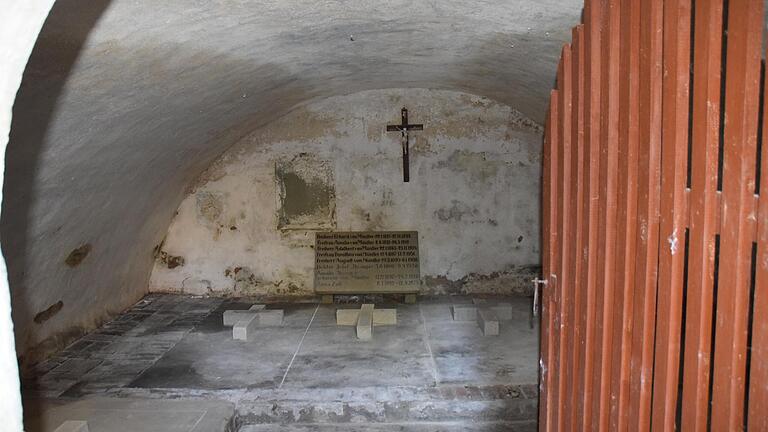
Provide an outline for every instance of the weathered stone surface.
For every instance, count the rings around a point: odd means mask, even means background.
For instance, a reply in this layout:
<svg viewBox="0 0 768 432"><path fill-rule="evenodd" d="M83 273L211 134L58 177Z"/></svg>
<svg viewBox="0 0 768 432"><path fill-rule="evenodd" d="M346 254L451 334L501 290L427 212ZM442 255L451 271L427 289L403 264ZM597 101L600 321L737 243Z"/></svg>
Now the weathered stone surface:
<svg viewBox="0 0 768 432"><path fill-rule="evenodd" d="M373 318L374 304L363 304L360 310L356 327L357 338L361 340L368 340L372 339L373 333Z"/></svg>
<svg viewBox="0 0 768 432"><path fill-rule="evenodd" d="M94 397L77 401L40 401L36 404L34 415L29 415L25 420L26 430L30 432L49 432L52 424L70 423L73 428L67 429L56 428L56 432L116 431L147 432L153 431L174 432L226 432L234 415L234 404L212 398L202 401L159 400L155 399ZM74 418L80 421L67 421Z"/></svg>
<svg viewBox="0 0 768 432"><path fill-rule="evenodd" d="M258 314L254 314L237 322L233 325L232 334L233 339L235 340L248 341L248 335L252 333L259 325L260 321Z"/></svg>
<svg viewBox="0 0 768 432"><path fill-rule="evenodd" d="M452 305L451 307L454 321L477 321L477 307L473 305Z"/></svg>
<svg viewBox="0 0 768 432"><path fill-rule="evenodd" d="M486 336L499 336L499 321L496 315L491 308L481 306L477 310L477 321L485 337Z"/></svg>
<svg viewBox="0 0 768 432"><path fill-rule="evenodd" d="M91 350L91 358L53 358L39 370L43 375L34 390L25 387L25 395L43 395L47 388L54 397L78 398L97 395L172 399L203 398L208 399L227 398L238 405L238 425L263 425L268 430L297 426L296 422L319 430L366 431L394 425L431 425L426 431L515 431L520 424L535 425L537 391L538 329L530 329L526 320L509 321L498 338L480 338L474 325L454 323L447 309L457 298L429 298L416 305L398 305L398 325L378 328L375 343L353 343L349 328L335 327L336 307L328 305L286 304L284 326L260 328L258 343L235 343L229 336L231 329L223 326L218 315L224 310L248 307L248 303L207 298L201 303L187 304L181 296L159 296L167 300L131 310L120 316L124 322L133 320L139 309L151 313L123 335L89 334L66 350L70 356ZM518 311L527 311L527 299L505 298ZM281 389L278 380L286 373L286 362L298 352ZM430 349L436 363L430 364Z"/></svg>
<svg viewBox="0 0 768 432"><path fill-rule="evenodd" d="M284 310L262 310L257 314L259 326L278 326L283 323L284 315Z"/></svg>
<svg viewBox="0 0 768 432"><path fill-rule="evenodd" d="M513 309L510 303L498 303L491 306L491 310L495 313L498 319L504 321L513 319Z"/></svg>
<svg viewBox="0 0 768 432"><path fill-rule="evenodd" d="M484 298L473 298L473 304L489 308L494 312L499 320L509 320L513 318L513 308L511 304L507 302L503 302L489 301Z"/></svg>
<svg viewBox="0 0 768 432"><path fill-rule="evenodd" d="M257 311L245 310L228 310L223 313L223 326L231 326L235 325L238 321L248 320L257 315Z"/></svg>
<svg viewBox="0 0 768 432"><path fill-rule="evenodd" d="M397 325L397 309L374 309L373 314L373 326L384 325ZM336 324L342 326L353 326L357 324L360 311L359 309L338 309L336 312Z"/></svg>

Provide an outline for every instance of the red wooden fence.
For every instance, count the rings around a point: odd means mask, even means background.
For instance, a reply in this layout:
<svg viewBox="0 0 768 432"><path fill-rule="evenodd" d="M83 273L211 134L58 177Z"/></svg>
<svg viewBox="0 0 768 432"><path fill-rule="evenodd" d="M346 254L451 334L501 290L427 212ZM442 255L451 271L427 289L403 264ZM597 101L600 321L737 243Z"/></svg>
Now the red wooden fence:
<svg viewBox="0 0 768 432"><path fill-rule="evenodd" d="M766 76L763 65L763 0L586 0L582 24L573 29L572 44L564 46L545 126L543 190L543 270L546 282L542 298L540 431L599 430L768 431L768 191L768 155L768 110L763 107Z"/></svg>

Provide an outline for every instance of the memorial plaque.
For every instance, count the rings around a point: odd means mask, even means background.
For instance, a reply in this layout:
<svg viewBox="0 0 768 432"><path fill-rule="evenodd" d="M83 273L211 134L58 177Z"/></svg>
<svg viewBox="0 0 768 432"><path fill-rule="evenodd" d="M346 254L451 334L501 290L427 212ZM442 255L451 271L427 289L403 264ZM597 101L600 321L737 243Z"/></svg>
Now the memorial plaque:
<svg viewBox="0 0 768 432"><path fill-rule="evenodd" d="M377 232L368 231L364 232L320 232L316 233L315 252L315 270L314 287L316 292L329 294L344 293L414 293L419 291L420 277L418 235L417 231L405 231Z"/></svg>

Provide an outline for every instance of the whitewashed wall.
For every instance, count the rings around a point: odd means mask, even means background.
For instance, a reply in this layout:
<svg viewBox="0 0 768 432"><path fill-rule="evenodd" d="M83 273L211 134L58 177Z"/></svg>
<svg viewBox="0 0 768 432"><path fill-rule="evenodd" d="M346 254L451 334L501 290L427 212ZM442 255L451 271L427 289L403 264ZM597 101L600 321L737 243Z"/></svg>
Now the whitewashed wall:
<svg viewBox="0 0 768 432"><path fill-rule="evenodd" d="M180 206L159 253L150 282L150 290L192 293L298 295L312 293L314 230L283 231L278 229L279 198L274 163L291 159L302 153L331 165L336 200L335 225L338 230L418 230L420 235L421 265L425 292L508 292L525 290L532 270L539 264L539 221L541 128L509 107L484 98L456 92L416 89L364 91L352 95L329 98L303 106L243 139L208 169ZM411 134L411 183L403 183L399 134L384 131L387 123L399 123L400 107L408 107L411 122L425 123L425 131Z"/></svg>
<svg viewBox="0 0 768 432"><path fill-rule="evenodd" d="M5 165L5 152L11 124L13 103L22 78L22 74L36 39L44 20L53 4L53 0L0 0L0 56L3 60L0 64L0 184L2 184ZM10 296L5 259L0 259L0 420L0 429L8 431L23 431L20 390L11 311ZM0 190L0 200L2 200L2 190Z"/></svg>

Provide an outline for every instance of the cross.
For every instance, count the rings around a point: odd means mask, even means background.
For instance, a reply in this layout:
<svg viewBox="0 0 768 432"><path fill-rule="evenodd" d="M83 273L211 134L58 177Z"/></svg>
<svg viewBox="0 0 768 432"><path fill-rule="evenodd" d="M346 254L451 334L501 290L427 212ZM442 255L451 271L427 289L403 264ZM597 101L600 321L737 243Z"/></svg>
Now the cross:
<svg viewBox="0 0 768 432"><path fill-rule="evenodd" d="M336 313L337 325L342 326L355 326L358 339L364 340L368 340L372 339L373 331L373 326L390 325L397 325L397 309L374 309L374 304L363 304L360 309L337 309Z"/></svg>
<svg viewBox="0 0 768 432"><path fill-rule="evenodd" d="M266 305L261 304L251 305L249 310L228 310L223 313L223 325L233 327L233 339L238 340L248 340L249 335L256 331L256 327L275 326L282 325L284 313L284 310L266 310Z"/></svg>
<svg viewBox="0 0 768 432"><path fill-rule="evenodd" d="M409 182L409 130L423 130L423 124L408 124L408 110L404 106L401 111L401 124L397 125L387 125L387 131L401 131L401 141L403 156L403 170L404 182Z"/></svg>

